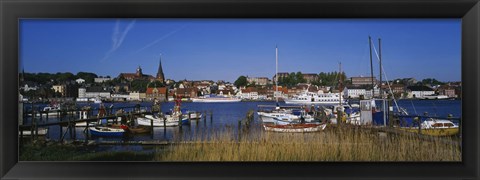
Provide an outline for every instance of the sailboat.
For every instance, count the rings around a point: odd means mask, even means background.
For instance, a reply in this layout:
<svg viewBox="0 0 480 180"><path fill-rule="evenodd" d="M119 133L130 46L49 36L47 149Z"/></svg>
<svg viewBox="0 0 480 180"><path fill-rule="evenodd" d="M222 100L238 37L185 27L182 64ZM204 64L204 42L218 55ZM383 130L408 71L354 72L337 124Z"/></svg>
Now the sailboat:
<svg viewBox="0 0 480 180"><path fill-rule="evenodd" d="M275 83L275 90L274 95L276 99L276 102L275 109L270 111L260 110L257 111L257 115L259 116L263 123L274 123L276 118L283 117L288 117L292 119L296 119L300 118L292 114L292 113L291 109L285 109L280 107L278 100L279 93L278 92L278 48L276 45L275 49L276 55L276 64Z"/></svg>
<svg viewBox="0 0 480 180"><path fill-rule="evenodd" d="M326 123L317 123L314 118L306 113L302 110L299 115L293 113L292 109L281 108L278 102L278 95L279 97L278 88L278 48L276 45L276 68L275 89L276 105L274 110L268 112L266 111L256 111L263 123L264 131L283 132L312 132L324 130ZM298 108L297 106L293 108Z"/></svg>

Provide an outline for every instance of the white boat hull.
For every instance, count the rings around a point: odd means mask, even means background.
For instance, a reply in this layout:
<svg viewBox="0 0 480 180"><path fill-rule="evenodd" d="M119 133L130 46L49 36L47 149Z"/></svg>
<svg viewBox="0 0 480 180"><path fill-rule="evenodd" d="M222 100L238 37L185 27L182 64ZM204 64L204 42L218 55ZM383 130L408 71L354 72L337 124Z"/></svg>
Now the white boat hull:
<svg viewBox="0 0 480 180"><path fill-rule="evenodd" d="M267 131L275 132L294 133L299 133L312 132L316 132L324 130L326 126L326 124L320 124L316 125L289 125L277 126L263 125L266 132Z"/></svg>
<svg viewBox="0 0 480 180"><path fill-rule="evenodd" d="M288 104L315 104L332 105L340 103L338 102L340 101L333 102L335 101L311 101L295 100L285 100L285 103Z"/></svg>
<svg viewBox="0 0 480 180"><path fill-rule="evenodd" d="M153 126L156 127L165 127L163 126L169 127L178 126L178 121L170 121L166 120L165 124L164 121L159 119L155 119L141 118L137 118L137 124L143 126L151 126L153 120Z"/></svg>

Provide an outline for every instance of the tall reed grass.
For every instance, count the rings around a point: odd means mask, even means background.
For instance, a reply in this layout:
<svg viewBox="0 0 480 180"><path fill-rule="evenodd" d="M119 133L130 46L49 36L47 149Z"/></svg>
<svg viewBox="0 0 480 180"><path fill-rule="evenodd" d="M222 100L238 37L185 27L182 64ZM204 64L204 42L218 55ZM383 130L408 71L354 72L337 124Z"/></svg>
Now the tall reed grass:
<svg viewBox="0 0 480 180"><path fill-rule="evenodd" d="M343 127L328 127L324 132L308 133L283 133L265 132L259 128L243 135L239 135L235 129L229 128L207 132L198 132L193 135L193 139L183 140L179 137L176 142L166 148L158 149L154 157L154 161L336 161L433 161L461 161L461 147L455 138L433 138L427 141L413 134L405 135L383 134L365 128Z"/></svg>

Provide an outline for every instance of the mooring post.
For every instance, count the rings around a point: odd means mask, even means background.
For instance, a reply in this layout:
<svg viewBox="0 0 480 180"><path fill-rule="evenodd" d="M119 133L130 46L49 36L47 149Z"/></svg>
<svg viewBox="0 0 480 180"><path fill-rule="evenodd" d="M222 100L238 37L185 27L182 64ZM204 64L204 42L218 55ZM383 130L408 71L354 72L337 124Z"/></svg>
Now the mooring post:
<svg viewBox="0 0 480 180"><path fill-rule="evenodd" d="M35 119L35 118L36 117L32 116L32 120L30 128L31 133L30 131L31 140L33 140L34 131Z"/></svg>
<svg viewBox="0 0 480 180"><path fill-rule="evenodd" d="M61 140L62 139L63 129L61 124L59 124L59 140Z"/></svg>
<svg viewBox="0 0 480 180"><path fill-rule="evenodd" d="M20 129L19 127L20 133L20 146L23 146L23 139L24 133L23 132L23 128Z"/></svg>
<svg viewBox="0 0 480 180"><path fill-rule="evenodd" d="M73 139L76 140L76 123L74 120L72 125L73 127L72 126L73 130L73 135L74 135Z"/></svg>
<svg viewBox="0 0 480 180"><path fill-rule="evenodd" d="M84 121L86 122L85 137L85 143L88 143L89 135L89 122L88 121Z"/></svg>
<svg viewBox="0 0 480 180"><path fill-rule="evenodd" d="M37 123L39 122L35 122L35 139L38 140L38 124Z"/></svg>
<svg viewBox="0 0 480 180"><path fill-rule="evenodd" d="M73 134L71 133L73 133L71 125L71 120L68 120L67 129L69 132L69 137L72 138L73 138Z"/></svg>
<svg viewBox="0 0 480 180"><path fill-rule="evenodd" d="M238 122L238 128L237 126L238 130L237 129L238 133L237 131L238 134L238 140L240 143L241 137L241 135L242 123L240 119Z"/></svg>
<svg viewBox="0 0 480 180"><path fill-rule="evenodd" d="M153 129L154 131L153 119L150 119L151 130L151 134L153 138Z"/></svg>
<svg viewBox="0 0 480 180"><path fill-rule="evenodd" d="M213 110L210 110L210 124L212 127L213 117Z"/></svg>
<svg viewBox="0 0 480 180"><path fill-rule="evenodd" d="M49 113L47 109L46 118L47 123L49 120Z"/></svg>
<svg viewBox="0 0 480 180"><path fill-rule="evenodd" d="M164 134L164 139L166 139L166 117L162 116L163 120L163 125L164 129L163 127L164 132L163 130Z"/></svg>
<svg viewBox="0 0 480 180"><path fill-rule="evenodd" d="M207 111L204 111L203 114L203 120L206 121Z"/></svg>

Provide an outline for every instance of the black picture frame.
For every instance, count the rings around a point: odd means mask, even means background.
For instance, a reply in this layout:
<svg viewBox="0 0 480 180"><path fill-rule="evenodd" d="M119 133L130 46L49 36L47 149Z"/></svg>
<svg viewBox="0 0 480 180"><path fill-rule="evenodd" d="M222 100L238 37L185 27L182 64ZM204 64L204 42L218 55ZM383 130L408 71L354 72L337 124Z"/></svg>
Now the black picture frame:
<svg viewBox="0 0 480 180"><path fill-rule="evenodd" d="M123 1L67 0L41 0L37 1L23 0L0 0L1 31L0 92L0 178L5 179L93 179L100 178L123 179L168 179L172 178L193 179L243 178L250 179L392 179L480 179L479 170L479 101L480 23L480 4L478 0L310 0L295 1L287 0L222 0L182 0L178 1L168 0L157 1L145 0L140 1L130 0ZM418 163L408 162L293 162L289 163L265 162L167 162L163 163L153 162L18 162L17 104L18 100L18 26L19 18L462 18L462 81L463 85L462 114L464 120L462 126L463 147L462 162L455 163L429 162Z"/></svg>

